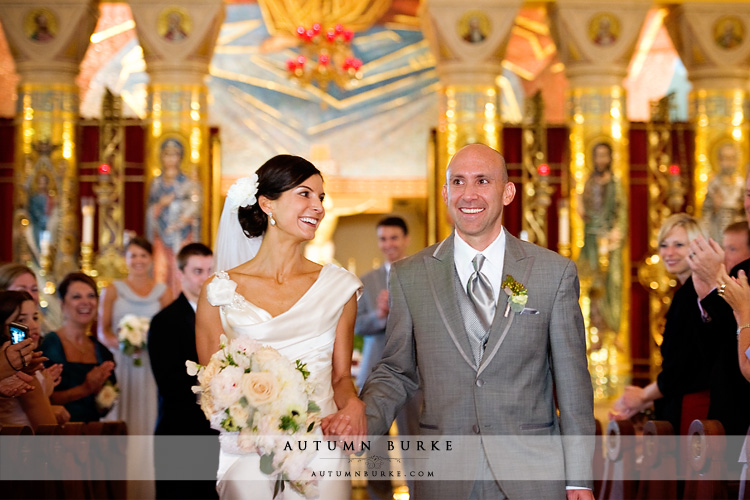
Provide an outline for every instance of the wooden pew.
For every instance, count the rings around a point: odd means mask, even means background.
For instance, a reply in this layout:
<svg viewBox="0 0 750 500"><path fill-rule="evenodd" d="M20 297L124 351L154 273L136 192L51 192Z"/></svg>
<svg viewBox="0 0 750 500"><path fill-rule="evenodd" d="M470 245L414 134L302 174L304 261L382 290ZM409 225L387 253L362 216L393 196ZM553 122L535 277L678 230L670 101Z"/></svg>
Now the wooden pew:
<svg viewBox="0 0 750 500"><path fill-rule="evenodd" d="M643 430L643 457L641 465L639 486L636 496L636 500L654 500L677 499L677 438L674 434L671 423L664 421L647 421Z"/></svg>
<svg viewBox="0 0 750 500"><path fill-rule="evenodd" d="M634 433L634 425L629 421L611 421L608 425L606 434L604 438L605 460L602 487L597 500L628 500L634 498L637 487L637 471L635 466Z"/></svg>
<svg viewBox="0 0 750 500"><path fill-rule="evenodd" d="M5 425L0 428L0 436L2 440L0 450L0 465L4 478L21 477L26 475L30 464L30 451L26 447L23 439L2 439L5 437L10 438L14 437L21 438L34 436L31 427L23 425ZM0 498L14 499L29 498L28 494L31 481L19 480L4 480L0 486Z"/></svg>
<svg viewBox="0 0 750 500"><path fill-rule="evenodd" d="M715 499L728 499L729 495L727 490L725 457L724 453L726 445L724 434L724 429L720 422L713 420L694 420L686 437L685 451L687 455L687 469L684 500Z"/></svg>

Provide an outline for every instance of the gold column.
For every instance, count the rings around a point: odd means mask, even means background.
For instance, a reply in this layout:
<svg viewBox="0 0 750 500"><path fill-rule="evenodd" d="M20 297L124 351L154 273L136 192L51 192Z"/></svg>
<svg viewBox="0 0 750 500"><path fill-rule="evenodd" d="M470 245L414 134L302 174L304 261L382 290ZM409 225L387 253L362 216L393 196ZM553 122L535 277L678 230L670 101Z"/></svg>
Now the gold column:
<svg viewBox="0 0 750 500"><path fill-rule="evenodd" d="M596 399L613 398L624 381L623 374L629 370L630 334L630 251L628 239L629 161L628 145L629 125L626 115L626 95L622 83L643 22L651 2L641 1L589 5L573 0L558 0L550 9L554 35L570 84L568 95L571 186L567 201L570 216L571 258L577 262L581 284L581 303L586 330L589 365Z"/></svg>
<svg viewBox="0 0 750 500"><path fill-rule="evenodd" d="M549 165L545 165L547 158L547 145L546 128L544 124L544 104L541 97L541 92L537 92L535 95L526 99L526 107L522 133L522 180L521 195L523 215L522 224L522 230L526 232L529 241L546 248L548 244L548 226L547 222L548 210L551 204L551 196L554 191L549 182L550 171Z"/></svg>
<svg viewBox="0 0 750 500"><path fill-rule="evenodd" d="M32 266L46 282L45 293L54 293L54 285L64 274L78 269L79 243L78 217L81 209L78 196L77 130L79 111L79 90L74 81L88 44L88 38L95 28L98 2L68 0L53 4L1 1L0 17L20 77L16 120L16 153L14 205L14 259Z"/></svg>
<svg viewBox="0 0 750 500"><path fill-rule="evenodd" d="M156 278L167 283L176 294L180 288L175 260L176 253L186 243L200 241L210 244L213 231L212 207L219 188L213 181L208 114L208 91L205 81L214 47L224 16L223 3L219 0L183 3L179 4L134 0L131 5L150 78L146 146L146 235L154 244L154 269Z"/></svg>
<svg viewBox="0 0 750 500"><path fill-rule="evenodd" d="M455 0L429 0L424 6L422 18L424 31L436 58L441 84L438 94L439 110L435 160L428 168L435 169L427 176L432 179L430 200L435 202L431 208L437 219L430 222L430 227L434 227L435 233L430 235L430 240L442 240L453 230L442 197L442 188L445 183L445 170L450 159L461 147L473 143L484 143L502 152L501 136L502 130L500 111L501 94L497 79L502 73L502 61L513 23L521 2L517 0L483 0L472 2L471 7L466 7L465 3Z"/></svg>
<svg viewBox="0 0 750 500"><path fill-rule="evenodd" d="M102 105L102 114L100 128L100 158L104 163L100 167L94 190L99 211L98 228L98 251L92 276L96 276L101 287L105 286L113 280L125 276L127 272L123 257L124 215L124 187L125 173L124 150L124 128L122 124L122 99L106 90Z"/></svg>
<svg viewBox="0 0 750 500"><path fill-rule="evenodd" d="M715 2L692 2L673 7L665 20L665 24L685 66L693 86L690 98L690 120L695 129L695 168L693 178L694 189L688 209L701 219L712 237L719 238L724 227L734 219L744 218L742 207L745 166L750 157L748 153L750 125L747 118L748 94L748 72L750 68L750 5L745 3ZM720 190L716 191L717 181L722 181ZM717 197L709 194L714 192L721 193ZM708 188L713 180L714 188Z"/></svg>

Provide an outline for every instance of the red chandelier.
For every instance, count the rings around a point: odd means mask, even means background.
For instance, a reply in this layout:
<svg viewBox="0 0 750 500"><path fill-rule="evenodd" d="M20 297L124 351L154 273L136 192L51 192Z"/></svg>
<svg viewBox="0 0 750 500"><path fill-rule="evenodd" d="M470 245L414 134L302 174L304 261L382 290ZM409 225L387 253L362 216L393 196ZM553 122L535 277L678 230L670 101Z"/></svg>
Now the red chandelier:
<svg viewBox="0 0 750 500"><path fill-rule="evenodd" d="M296 34L302 45L301 54L287 60L287 68L291 78L295 78L303 84L316 83L321 90L326 91L330 82L334 83L342 90L355 86L362 77L362 61L352 55L351 42L354 36L354 32L339 24L324 31L320 23L315 23L309 28L300 25L296 30Z"/></svg>

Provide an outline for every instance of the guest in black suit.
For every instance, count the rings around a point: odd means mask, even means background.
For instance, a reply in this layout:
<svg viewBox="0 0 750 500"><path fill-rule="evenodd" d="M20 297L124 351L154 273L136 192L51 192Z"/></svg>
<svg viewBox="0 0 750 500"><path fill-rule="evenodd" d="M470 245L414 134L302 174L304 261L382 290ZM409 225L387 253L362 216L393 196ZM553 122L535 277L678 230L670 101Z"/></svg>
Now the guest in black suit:
<svg viewBox="0 0 750 500"><path fill-rule="evenodd" d="M213 255L208 247L200 243L190 243L182 248L177 257L177 261L182 290L178 298L156 315L151 322L148 338L148 349L152 368L158 389L158 415L155 431L155 465L157 477L156 492L158 499L177 498L205 499L218 497L215 488L215 474L218 468L219 445L216 431L212 430L191 389L197 382L196 377L187 375L185 362L198 360L195 339L195 311L202 284L213 273ZM162 436L203 436L187 439L166 438ZM190 482L189 478L199 478L204 480Z"/></svg>

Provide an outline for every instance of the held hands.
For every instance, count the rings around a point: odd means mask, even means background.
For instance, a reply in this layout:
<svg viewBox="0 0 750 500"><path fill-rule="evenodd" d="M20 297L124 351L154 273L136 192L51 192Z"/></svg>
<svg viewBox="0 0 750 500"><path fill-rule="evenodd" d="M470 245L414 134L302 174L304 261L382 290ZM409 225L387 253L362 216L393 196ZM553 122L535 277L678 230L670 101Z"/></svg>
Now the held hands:
<svg viewBox="0 0 750 500"><path fill-rule="evenodd" d="M569 489L571 490L566 490L566 494L567 500L594 500L594 498L592 490L586 489Z"/></svg>
<svg viewBox="0 0 750 500"><path fill-rule="evenodd" d="M95 394L100 390L106 381L111 375L115 365L113 361L105 361L100 365L96 366L89 371L84 382L84 386L89 394Z"/></svg>
<svg viewBox="0 0 750 500"><path fill-rule="evenodd" d="M365 413L365 403L353 396L349 401L346 406L335 413L324 417L321 422L321 428L325 436L337 438L341 441L351 441L357 444L363 440L367 433L367 423Z"/></svg>

